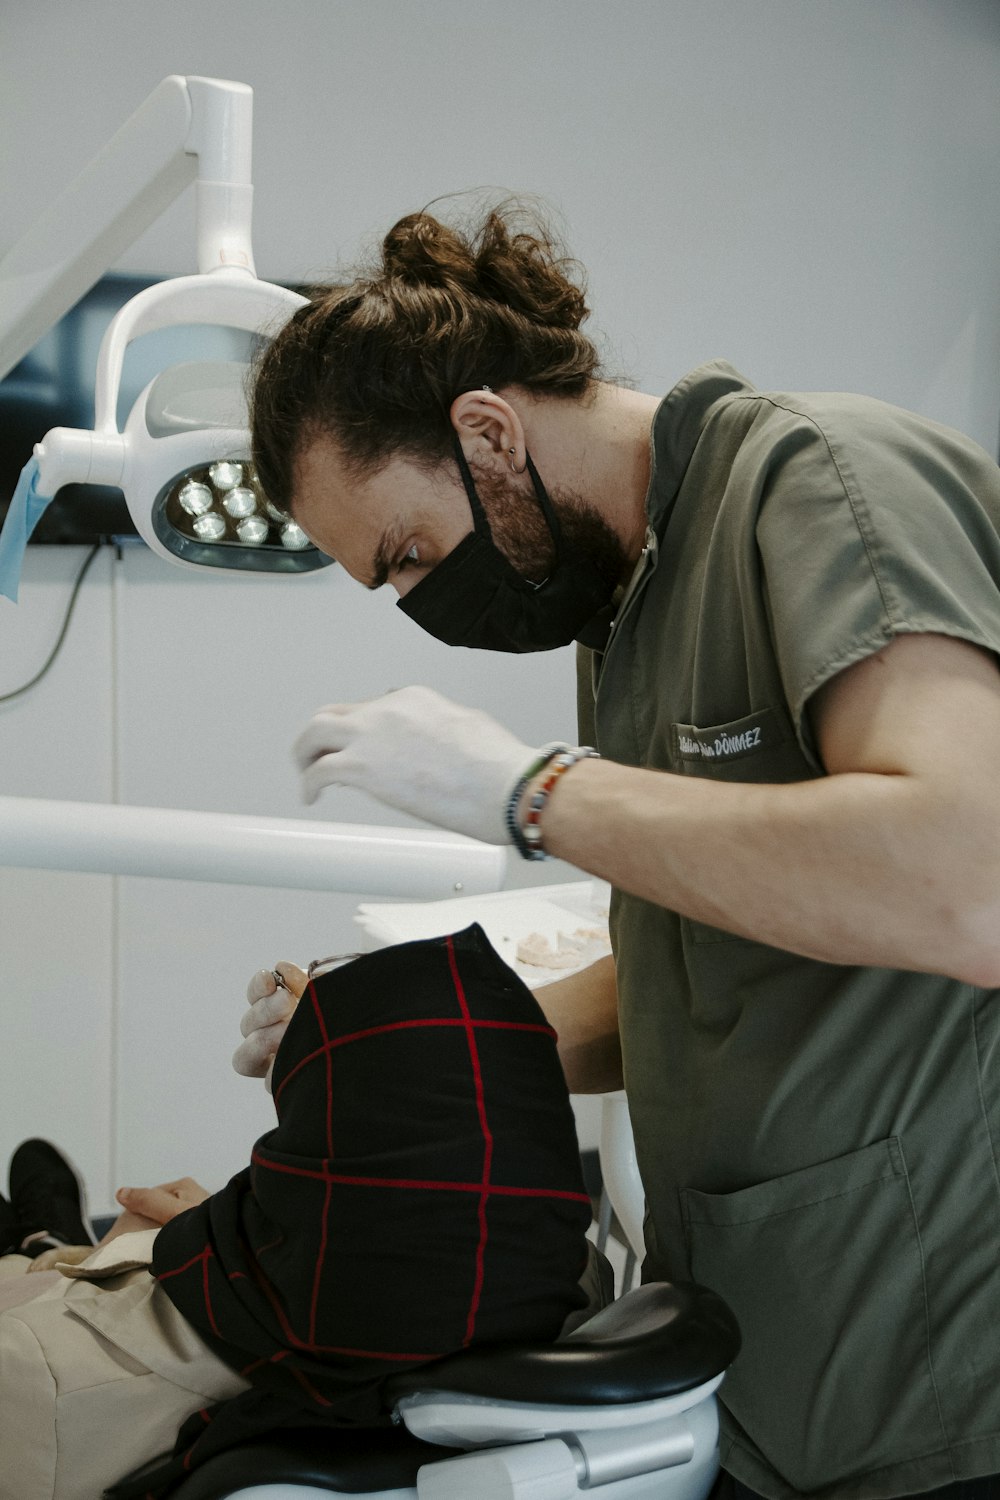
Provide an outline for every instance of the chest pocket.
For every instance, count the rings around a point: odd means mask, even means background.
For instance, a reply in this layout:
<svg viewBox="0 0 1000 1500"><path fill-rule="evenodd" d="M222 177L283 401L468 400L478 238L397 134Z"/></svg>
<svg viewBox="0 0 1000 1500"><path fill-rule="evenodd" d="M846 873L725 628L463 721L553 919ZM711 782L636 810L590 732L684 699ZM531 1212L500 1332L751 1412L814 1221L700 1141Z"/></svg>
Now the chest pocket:
<svg viewBox="0 0 1000 1500"><path fill-rule="evenodd" d="M670 725L672 759L679 773L717 781L761 784L790 783L814 778L815 774L798 744L790 717L783 705L762 709L736 720L708 726L676 722ZM742 941L734 935L700 922L682 918L682 929L689 941L700 944Z"/></svg>
<svg viewBox="0 0 1000 1500"><path fill-rule="evenodd" d="M764 708L737 720L708 726L675 722L670 727L673 759L680 773L726 781L765 783L798 781L810 778L813 774L797 742L791 721L784 706Z"/></svg>

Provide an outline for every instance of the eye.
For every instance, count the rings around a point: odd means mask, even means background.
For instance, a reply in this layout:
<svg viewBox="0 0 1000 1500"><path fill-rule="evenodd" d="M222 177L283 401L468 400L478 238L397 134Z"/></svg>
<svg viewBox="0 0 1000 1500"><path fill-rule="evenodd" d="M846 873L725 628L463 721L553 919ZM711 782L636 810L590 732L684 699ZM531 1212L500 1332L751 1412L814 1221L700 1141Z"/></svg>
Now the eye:
<svg viewBox="0 0 1000 1500"><path fill-rule="evenodd" d="M415 542L399 560L396 567L401 570L411 566L418 566L420 562L417 545Z"/></svg>

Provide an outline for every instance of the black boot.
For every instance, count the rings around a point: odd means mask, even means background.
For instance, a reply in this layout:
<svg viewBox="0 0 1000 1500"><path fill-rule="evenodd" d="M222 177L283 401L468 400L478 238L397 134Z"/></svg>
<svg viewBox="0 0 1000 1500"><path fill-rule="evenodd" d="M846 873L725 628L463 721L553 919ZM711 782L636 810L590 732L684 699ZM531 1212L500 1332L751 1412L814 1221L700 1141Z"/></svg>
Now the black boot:
<svg viewBox="0 0 1000 1500"><path fill-rule="evenodd" d="M24 1234L18 1218L10 1202L0 1194L0 1255L12 1253L20 1253L19 1247Z"/></svg>
<svg viewBox="0 0 1000 1500"><path fill-rule="evenodd" d="M43 1250L60 1245L95 1244L95 1238L87 1216L83 1183L70 1162L55 1146L45 1140L34 1138L21 1144L11 1158L9 1173L11 1208L21 1226L23 1253L36 1256Z"/></svg>

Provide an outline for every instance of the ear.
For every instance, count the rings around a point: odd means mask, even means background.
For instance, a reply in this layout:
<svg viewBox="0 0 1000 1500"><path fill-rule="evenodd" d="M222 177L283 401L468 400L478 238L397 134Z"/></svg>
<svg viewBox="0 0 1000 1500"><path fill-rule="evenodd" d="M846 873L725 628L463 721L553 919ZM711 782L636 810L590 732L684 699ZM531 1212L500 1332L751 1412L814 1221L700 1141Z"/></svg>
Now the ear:
<svg viewBox="0 0 1000 1500"><path fill-rule="evenodd" d="M524 470L526 445L523 427L515 409L502 397L484 387L463 393L454 400L450 409L450 418L468 461L509 470L511 466L519 473Z"/></svg>

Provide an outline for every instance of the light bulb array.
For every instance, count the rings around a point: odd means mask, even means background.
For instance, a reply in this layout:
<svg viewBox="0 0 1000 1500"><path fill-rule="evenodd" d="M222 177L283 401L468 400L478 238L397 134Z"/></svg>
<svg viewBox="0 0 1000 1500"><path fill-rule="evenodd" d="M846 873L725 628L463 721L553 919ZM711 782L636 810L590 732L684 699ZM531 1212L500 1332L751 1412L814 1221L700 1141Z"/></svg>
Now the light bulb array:
<svg viewBox="0 0 1000 1500"><path fill-rule="evenodd" d="M274 505L263 495L253 466L248 462L225 460L190 468L178 476L166 495L163 511L165 519L177 533L194 541L223 547L279 549L288 552L300 552L313 547L308 537L289 515Z"/></svg>

